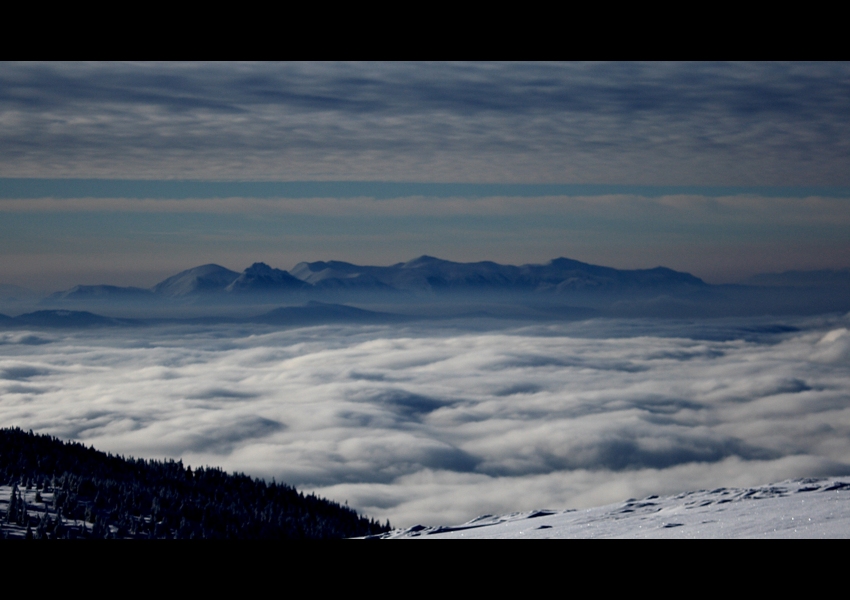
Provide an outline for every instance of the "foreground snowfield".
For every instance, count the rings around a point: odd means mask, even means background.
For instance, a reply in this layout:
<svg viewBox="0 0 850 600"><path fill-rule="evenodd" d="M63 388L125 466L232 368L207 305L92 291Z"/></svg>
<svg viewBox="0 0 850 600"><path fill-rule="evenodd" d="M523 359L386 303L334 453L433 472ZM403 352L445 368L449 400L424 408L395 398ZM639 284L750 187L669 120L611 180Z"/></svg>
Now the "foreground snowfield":
<svg viewBox="0 0 850 600"><path fill-rule="evenodd" d="M418 525L379 536L385 539L429 538L434 539L663 538L850 538L850 478L799 479L751 488L720 488L709 491L697 491L662 497L654 496L589 509L561 511L543 510L499 516L485 515L458 526L426 527Z"/></svg>

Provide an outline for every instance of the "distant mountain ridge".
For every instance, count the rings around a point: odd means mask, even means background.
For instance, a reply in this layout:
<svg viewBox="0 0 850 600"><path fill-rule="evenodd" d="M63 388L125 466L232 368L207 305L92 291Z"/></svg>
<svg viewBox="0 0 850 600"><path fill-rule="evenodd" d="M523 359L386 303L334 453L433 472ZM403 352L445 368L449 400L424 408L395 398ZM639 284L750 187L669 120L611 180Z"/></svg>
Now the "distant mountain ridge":
<svg viewBox="0 0 850 600"><path fill-rule="evenodd" d="M147 298L151 296L154 292L148 289L133 287L124 287L108 285L78 285L67 290L53 293L45 299L49 301L58 300L73 300L78 301L119 298L128 299Z"/></svg>
<svg viewBox="0 0 850 600"><path fill-rule="evenodd" d="M593 265L565 258L554 259L545 264L503 265L489 261L470 263L453 262L429 256L422 256L413 260L389 266L363 266L341 261L301 262L293 268L292 273L258 262L238 273L216 264L206 264L175 274L148 289L105 285L81 285L49 295L47 301L79 301L105 299L145 300L156 297L175 298L216 295L287 294L294 292L383 292L436 293L498 291L512 292L563 293L571 291L607 291L650 288L698 288L708 285L693 275L662 267L640 270L623 270Z"/></svg>
<svg viewBox="0 0 850 600"><path fill-rule="evenodd" d="M162 281L150 289L155 293L173 297L178 296L184 296L192 294L218 292L223 290L238 278L240 274L215 264L207 264L183 271Z"/></svg>
<svg viewBox="0 0 850 600"><path fill-rule="evenodd" d="M112 326L133 324L134 320L111 318L85 311L55 310L43 310L24 314L13 318L0 314L0 323L15 326L61 328L78 328Z"/></svg>
<svg viewBox="0 0 850 600"><path fill-rule="evenodd" d="M257 262L251 265L224 289L228 292L257 293L284 292L300 290L308 286L303 281L294 277L286 271L269 267L264 263Z"/></svg>
<svg viewBox="0 0 850 600"><path fill-rule="evenodd" d="M340 304L395 304L399 303L443 305L449 302L488 304L498 303L582 307L622 316L655 315L661 316L817 313L850 310L850 271L792 272L754 277L744 285L712 285L691 274L664 267L627 270L590 264L562 257L541 264L505 265L490 261L460 263L425 255L388 266L358 265L338 260L301 262L287 272L257 261L240 273L212 263L182 271L149 288L108 286L78 286L50 295L40 304L46 308L87 310L125 307L135 310L170 310L174 307L243 307L275 304L300 305L312 301Z"/></svg>
<svg viewBox="0 0 850 600"><path fill-rule="evenodd" d="M344 305L310 301L303 305L281 307L258 315L247 317L226 317L151 319L129 318L112 318L85 311L59 310L43 310L12 317L0 313L0 325L14 328L27 327L50 328L52 329L155 325L165 323L177 324L181 323L188 324L209 323L259 324L283 326L305 326L335 323L353 323L366 324L395 323L411 320L407 317L391 313L371 311Z"/></svg>
<svg viewBox="0 0 850 600"><path fill-rule="evenodd" d="M281 307L246 320L255 323L260 323L276 325L297 325L302 326L314 324L333 323L382 323L399 322L407 319L399 315L365 310L349 306L311 301L302 306Z"/></svg>

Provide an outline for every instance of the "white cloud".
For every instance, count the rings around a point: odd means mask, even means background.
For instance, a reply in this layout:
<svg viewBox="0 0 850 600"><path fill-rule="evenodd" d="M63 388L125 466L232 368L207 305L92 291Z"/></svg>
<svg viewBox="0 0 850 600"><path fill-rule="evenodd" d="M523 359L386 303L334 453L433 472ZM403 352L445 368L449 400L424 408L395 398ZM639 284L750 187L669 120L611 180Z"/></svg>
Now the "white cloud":
<svg viewBox="0 0 850 600"><path fill-rule="evenodd" d="M486 512L586 506L651 493L668 493L692 488L755 484L788 477L850 473L850 366L846 351L846 322L821 318L795 321L790 329L763 320L625 321L607 320L495 330L412 327L319 327L278 331L261 327L157 328L78 332L0 332L0 423L82 441L108 451L135 456L180 458L192 465L210 464L283 481L327 495L399 525L461 521Z"/></svg>

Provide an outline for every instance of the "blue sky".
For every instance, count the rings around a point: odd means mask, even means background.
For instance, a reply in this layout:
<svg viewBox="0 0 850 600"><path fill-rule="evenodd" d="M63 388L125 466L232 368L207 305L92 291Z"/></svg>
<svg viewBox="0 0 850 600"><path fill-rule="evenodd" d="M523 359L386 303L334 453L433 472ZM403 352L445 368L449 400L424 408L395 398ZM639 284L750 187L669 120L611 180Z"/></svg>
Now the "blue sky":
<svg viewBox="0 0 850 600"><path fill-rule="evenodd" d="M844 63L738 64L691 63L489 64L473 63L139 64L1 64L0 75L0 281L52 290L78 283L151 284L179 270L212 261L238 270L259 259L284 269L302 260L336 259L387 265L426 253L454 260L495 260L508 263L542 262L559 255L624 268L666 266L689 271L710 281L733 281L761 271L848 267L850 252L850 65Z"/></svg>

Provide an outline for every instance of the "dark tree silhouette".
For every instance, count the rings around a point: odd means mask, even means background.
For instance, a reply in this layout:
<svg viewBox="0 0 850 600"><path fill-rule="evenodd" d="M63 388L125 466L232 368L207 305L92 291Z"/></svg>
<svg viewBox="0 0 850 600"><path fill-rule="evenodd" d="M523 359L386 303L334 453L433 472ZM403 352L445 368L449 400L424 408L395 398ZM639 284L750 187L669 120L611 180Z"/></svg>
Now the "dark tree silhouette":
<svg viewBox="0 0 850 600"><path fill-rule="evenodd" d="M16 429L0 429L0 484L13 486L5 516L0 513L0 521L28 528L25 536L40 539L71 537L157 539L325 539L373 535L390 530L389 520L384 525L359 515L354 510L311 494L306 496L288 485L252 478L244 474L229 474L215 467L187 468L181 462L137 459L114 456L74 442L65 442L47 435L39 435ZM28 506L18 487L35 485L38 490L36 502Z"/></svg>

